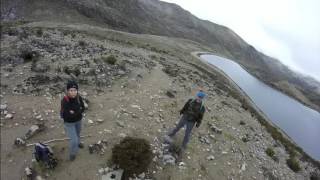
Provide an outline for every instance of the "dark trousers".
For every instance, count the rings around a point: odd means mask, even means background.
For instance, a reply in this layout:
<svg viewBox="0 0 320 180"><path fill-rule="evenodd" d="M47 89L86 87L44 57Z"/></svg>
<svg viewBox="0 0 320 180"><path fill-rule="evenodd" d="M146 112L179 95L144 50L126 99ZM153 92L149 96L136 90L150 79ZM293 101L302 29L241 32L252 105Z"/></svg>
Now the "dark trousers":
<svg viewBox="0 0 320 180"><path fill-rule="evenodd" d="M190 139L192 130L195 123L194 121L188 121L188 117L187 115L183 115L180 120L179 122L174 129L171 130L168 135L169 137L173 137L182 127L186 126L185 134L184 137L182 145L182 148L186 149L188 143Z"/></svg>

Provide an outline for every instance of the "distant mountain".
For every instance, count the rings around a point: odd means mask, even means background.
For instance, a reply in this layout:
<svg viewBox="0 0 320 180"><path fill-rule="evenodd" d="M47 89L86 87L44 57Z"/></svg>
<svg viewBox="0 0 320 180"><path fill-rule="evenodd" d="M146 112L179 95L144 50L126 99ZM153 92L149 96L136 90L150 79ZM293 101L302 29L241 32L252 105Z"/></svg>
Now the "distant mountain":
<svg viewBox="0 0 320 180"><path fill-rule="evenodd" d="M81 23L92 24L129 32L143 34L150 34L189 39L206 45L210 47L216 52L236 61L246 68L249 72L265 82L294 97L304 103L315 109L320 110L320 83L308 77L297 74L282 64L277 60L263 54L247 43L233 31L226 27L207 21L199 19L187 11L177 5L156 0L53 0L31 0L27 1L23 0L1 0L1 20L8 20L47 21L54 21L70 23Z"/></svg>

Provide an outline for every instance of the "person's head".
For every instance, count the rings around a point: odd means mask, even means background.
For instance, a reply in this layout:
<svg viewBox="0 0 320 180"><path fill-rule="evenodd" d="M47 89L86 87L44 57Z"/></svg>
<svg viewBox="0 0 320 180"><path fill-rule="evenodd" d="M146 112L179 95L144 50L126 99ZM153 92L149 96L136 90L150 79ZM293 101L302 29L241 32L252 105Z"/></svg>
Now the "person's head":
<svg viewBox="0 0 320 180"><path fill-rule="evenodd" d="M72 98L75 98L77 96L78 92L78 84L74 81L69 81L67 84L67 95Z"/></svg>
<svg viewBox="0 0 320 180"><path fill-rule="evenodd" d="M199 102L200 102L205 98L206 94L201 90L197 92L196 97L196 101Z"/></svg>

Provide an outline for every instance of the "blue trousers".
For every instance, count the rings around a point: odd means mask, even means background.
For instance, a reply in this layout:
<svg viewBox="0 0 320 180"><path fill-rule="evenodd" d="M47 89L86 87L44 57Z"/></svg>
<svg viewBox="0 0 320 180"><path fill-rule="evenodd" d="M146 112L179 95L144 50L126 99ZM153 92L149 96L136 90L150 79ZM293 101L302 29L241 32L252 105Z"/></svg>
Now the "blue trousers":
<svg viewBox="0 0 320 180"><path fill-rule="evenodd" d="M179 122L174 129L171 130L168 135L169 137L173 137L182 127L186 126L185 134L184 137L182 145L183 150L184 149L186 149L188 143L191 136L191 133L195 123L194 121L188 121L188 116L184 115L183 115L180 120Z"/></svg>
<svg viewBox="0 0 320 180"><path fill-rule="evenodd" d="M70 138L69 143L69 155L76 155L79 149L80 139L81 126L82 124L81 119L80 121L74 122L73 123L65 122L64 123L65 130L69 138Z"/></svg>

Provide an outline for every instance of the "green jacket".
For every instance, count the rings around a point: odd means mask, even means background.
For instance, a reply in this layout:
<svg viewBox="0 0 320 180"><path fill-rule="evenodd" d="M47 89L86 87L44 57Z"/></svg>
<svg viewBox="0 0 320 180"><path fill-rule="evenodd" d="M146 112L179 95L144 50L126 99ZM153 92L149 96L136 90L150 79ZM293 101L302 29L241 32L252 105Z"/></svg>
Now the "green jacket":
<svg viewBox="0 0 320 180"><path fill-rule="evenodd" d="M197 122L197 124L201 124L201 122L203 118L204 114L206 110L203 104L203 102L199 103L194 99L193 100L192 98L187 101L182 109L181 108L180 114L182 114L188 116L188 120L191 121Z"/></svg>

